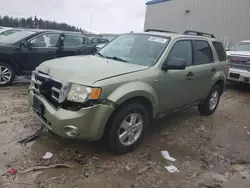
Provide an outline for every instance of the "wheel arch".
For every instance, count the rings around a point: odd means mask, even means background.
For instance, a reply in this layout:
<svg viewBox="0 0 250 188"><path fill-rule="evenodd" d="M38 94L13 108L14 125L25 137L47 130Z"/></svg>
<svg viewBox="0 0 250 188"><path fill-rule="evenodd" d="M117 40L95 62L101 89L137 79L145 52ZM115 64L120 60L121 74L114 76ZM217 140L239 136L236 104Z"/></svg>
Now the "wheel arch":
<svg viewBox="0 0 250 188"><path fill-rule="evenodd" d="M143 105L149 112L150 116L150 120L152 120L156 115L157 111L158 101L157 96L153 88L149 85L145 83L141 82L136 82L134 83L128 83L123 85L119 87L108 96L107 98L115 103L116 103L116 107L108 119L107 123L106 123L104 131L104 135L106 135L111 128L112 122L113 119L120 110L125 106L132 103L139 103Z"/></svg>
<svg viewBox="0 0 250 188"><path fill-rule="evenodd" d="M18 68L16 64L13 62L4 58L1 58L0 56L0 63L5 63L9 65L13 70L15 74L18 72Z"/></svg>
<svg viewBox="0 0 250 188"><path fill-rule="evenodd" d="M215 85L219 85L221 88L221 92L220 90L221 93L219 94L222 94L225 88L225 82L223 78L218 78L214 83L212 86L213 88ZM210 91L212 89L211 87Z"/></svg>
<svg viewBox="0 0 250 188"><path fill-rule="evenodd" d="M139 103L143 105L149 112L150 116L150 120L151 122L154 117L153 106L151 102L147 97L143 96L135 96L123 101L117 106L108 119L104 129L104 133L103 136L107 135L109 131L110 130L112 125L112 121L119 111L125 106L132 103Z"/></svg>

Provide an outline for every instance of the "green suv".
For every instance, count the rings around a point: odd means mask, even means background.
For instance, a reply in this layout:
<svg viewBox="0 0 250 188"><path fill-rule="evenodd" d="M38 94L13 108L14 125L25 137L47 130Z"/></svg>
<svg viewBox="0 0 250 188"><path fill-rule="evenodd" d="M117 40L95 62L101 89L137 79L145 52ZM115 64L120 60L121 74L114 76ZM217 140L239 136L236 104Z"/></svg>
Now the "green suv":
<svg viewBox="0 0 250 188"><path fill-rule="evenodd" d="M92 141L104 138L109 144L112 150L117 153L125 153L131 151L143 138L149 126L153 119L160 118L169 113L195 106L197 106L201 115L212 115L218 106L220 98L223 92L228 71L226 54L222 44L211 35L193 31L180 34L151 30L146 32L126 34L119 36L94 55L59 58L42 63L33 71L31 83L29 90L29 104L36 117L50 130L61 137L73 139L82 139Z"/></svg>

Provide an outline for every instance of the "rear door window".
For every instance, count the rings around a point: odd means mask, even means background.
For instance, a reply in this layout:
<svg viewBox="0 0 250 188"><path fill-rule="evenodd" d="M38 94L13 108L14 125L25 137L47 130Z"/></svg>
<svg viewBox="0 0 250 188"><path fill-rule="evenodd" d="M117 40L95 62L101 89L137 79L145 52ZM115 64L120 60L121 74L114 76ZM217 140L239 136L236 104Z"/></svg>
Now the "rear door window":
<svg viewBox="0 0 250 188"><path fill-rule="evenodd" d="M64 40L64 47L74 47L83 45L84 41L83 37L79 36L69 35L65 35Z"/></svg>
<svg viewBox="0 0 250 188"><path fill-rule="evenodd" d="M97 38L95 38L90 41L93 43L99 43L99 39Z"/></svg>
<svg viewBox="0 0 250 188"><path fill-rule="evenodd" d="M226 61L227 57L226 58L226 53L224 49L223 44L220 42L215 41L213 42L212 42L215 49L217 53L219 60L220 61Z"/></svg>
<svg viewBox="0 0 250 188"><path fill-rule="evenodd" d="M103 43L107 43L107 40L105 39L100 39L100 42Z"/></svg>
<svg viewBox="0 0 250 188"><path fill-rule="evenodd" d="M207 41L200 40L196 40L194 41L193 42L194 59L194 64L197 65L204 64L213 63L213 54L210 46Z"/></svg>

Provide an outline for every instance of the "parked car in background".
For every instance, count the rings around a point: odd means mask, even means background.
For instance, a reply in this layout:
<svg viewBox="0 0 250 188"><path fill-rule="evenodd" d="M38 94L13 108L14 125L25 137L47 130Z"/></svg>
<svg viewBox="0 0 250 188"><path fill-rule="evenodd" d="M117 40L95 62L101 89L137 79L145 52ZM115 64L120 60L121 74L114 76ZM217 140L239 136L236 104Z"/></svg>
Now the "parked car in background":
<svg viewBox="0 0 250 188"><path fill-rule="evenodd" d="M227 57L228 55L230 70L229 68L228 80L231 81L239 82L244 83L250 83L250 40L246 40L240 42L233 47L227 51Z"/></svg>
<svg viewBox="0 0 250 188"><path fill-rule="evenodd" d="M99 37L101 38L97 37L93 37L95 38L91 38L90 41L91 43L95 45L104 44L108 43L109 41L110 40L106 39Z"/></svg>
<svg viewBox="0 0 250 188"><path fill-rule="evenodd" d="M38 119L51 131L63 137L73 139L98 140L104 138L115 153L125 153L131 151L142 139L152 119L166 116L166 114L198 105L199 114L207 116L212 115L216 110L223 92L228 71L226 54L223 45L213 37L203 37L209 34L199 33L195 36L189 35L189 31L182 34L163 32L150 31L141 33L131 33L122 35L113 40L94 55L77 57L60 58L44 62L33 72L29 92L29 103Z"/></svg>
<svg viewBox="0 0 250 188"><path fill-rule="evenodd" d="M96 48L99 50L107 44L105 43L101 44L96 45Z"/></svg>
<svg viewBox="0 0 250 188"><path fill-rule="evenodd" d="M111 41L118 36L120 35L103 35L101 36L105 39L109 39L107 40Z"/></svg>
<svg viewBox="0 0 250 188"><path fill-rule="evenodd" d="M93 54L97 50L95 46L85 37L81 35L77 34L73 32L55 31L39 31L23 30L4 37L0 38L0 86L7 85L12 83L16 75L21 75L30 74L40 64L44 61L56 58L68 56L81 55L86 55Z"/></svg>
<svg viewBox="0 0 250 188"><path fill-rule="evenodd" d="M4 37L15 33L24 30L22 29L11 28L7 28L1 31L0 29L0 37Z"/></svg>

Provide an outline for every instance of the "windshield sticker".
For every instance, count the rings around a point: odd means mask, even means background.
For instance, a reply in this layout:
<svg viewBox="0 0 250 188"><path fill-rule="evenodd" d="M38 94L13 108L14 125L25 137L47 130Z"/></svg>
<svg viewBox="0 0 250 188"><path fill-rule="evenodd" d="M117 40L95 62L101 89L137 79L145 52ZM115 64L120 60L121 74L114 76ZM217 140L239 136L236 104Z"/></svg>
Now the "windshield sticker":
<svg viewBox="0 0 250 188"><path fill-rule="evenodd" d="M147 40L160 43L164 43L163 44L167 42L167 39L156 37L151 37Z"/></svg>

